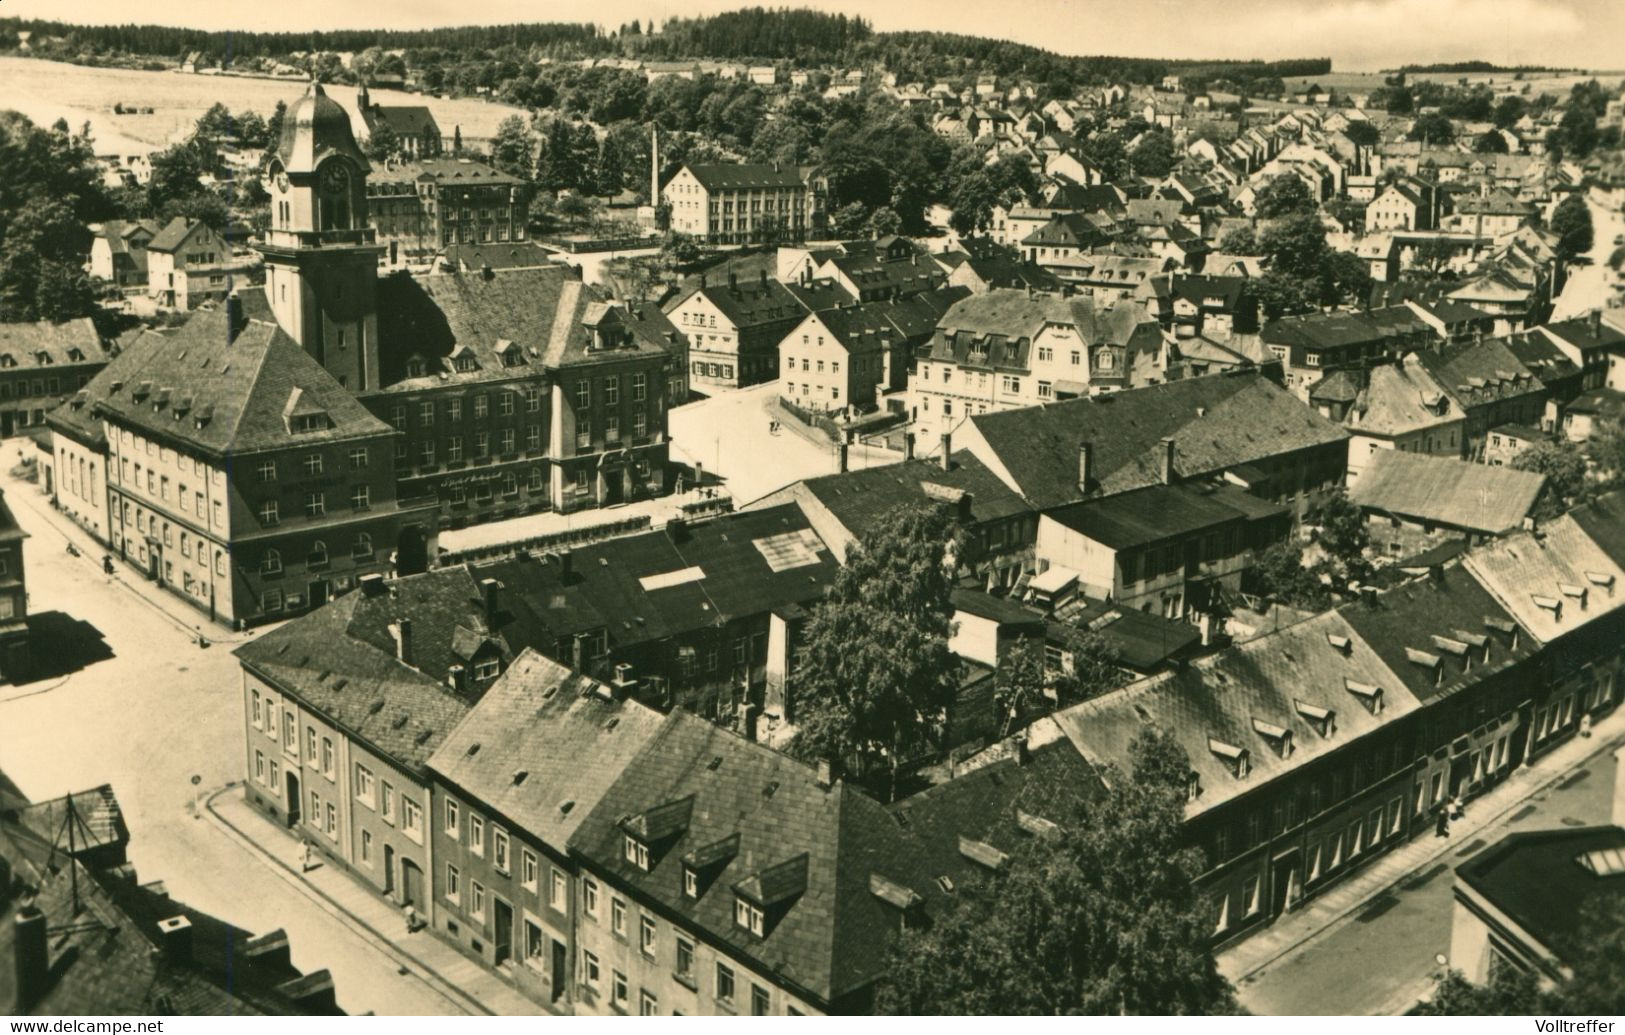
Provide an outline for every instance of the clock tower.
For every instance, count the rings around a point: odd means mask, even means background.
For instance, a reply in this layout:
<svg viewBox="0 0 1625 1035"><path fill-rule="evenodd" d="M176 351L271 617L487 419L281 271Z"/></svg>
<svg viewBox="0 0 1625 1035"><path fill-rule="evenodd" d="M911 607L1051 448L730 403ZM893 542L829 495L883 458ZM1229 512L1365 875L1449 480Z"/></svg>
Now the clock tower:
<svg viewBox="0 0 1625 1035"><path fill-rule="evenodd" d="M265 260L267 299L280 327L352 393L361 394L379 386L376 301L377 266L382 250L368 221L365 181L371 167L355 142L348 114L314 81L305 95L286 111L280 138L267 171L266 188L271 198L271 220L259 249Z"/></svg>

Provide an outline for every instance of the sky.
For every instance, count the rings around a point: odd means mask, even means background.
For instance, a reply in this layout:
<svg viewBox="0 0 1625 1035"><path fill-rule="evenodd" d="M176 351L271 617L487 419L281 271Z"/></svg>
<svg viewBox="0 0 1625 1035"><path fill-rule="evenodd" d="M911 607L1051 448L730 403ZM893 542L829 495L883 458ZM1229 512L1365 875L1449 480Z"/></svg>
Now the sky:
<svg viewBox="0 0 1625 1035"><path fill-rule="evenodd" d="M878 30L929 29L1006 38L1066 53L1179 58L1234 58L1331 57L1337 71L1371 71L1404 63L1480 59L1503 64L1533 64L1613 70L1625 68L1625 0L996 0L683 0L393 0L386 6L352 0L287 0L256 4L202 0L167 0L164 4L133 8L124 0L5 0L0 14L93 23L149 21L215 30L333 29L377 26L381 10L388 9L389 27L412 28L535 21L584 21L612 27L631 21L713 13L745 6L802 6L866 17Z"/></svg>

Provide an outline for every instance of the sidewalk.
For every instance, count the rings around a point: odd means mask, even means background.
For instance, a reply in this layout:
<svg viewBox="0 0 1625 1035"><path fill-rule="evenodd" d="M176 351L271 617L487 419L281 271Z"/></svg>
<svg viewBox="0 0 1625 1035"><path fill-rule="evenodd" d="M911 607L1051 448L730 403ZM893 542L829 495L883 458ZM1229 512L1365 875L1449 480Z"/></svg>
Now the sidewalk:
<svg viewBox="0 0 1625 1035"><path fill-rule="evenodd" d="M180 631L192 637L201 634L214 644L229 646L245 642L266 627L247 632L235 632L225 625L210 620L206 614L189 606L174 594L164 591L133 567L115 558L113 576L102 575L102 557L110 552L108 548L94 539L88 532L52 506L49 499L40 494L36 483L8 478L6 500L16 510L20 506L48 524L60 540L47 539L37 545L51 550L72 543L80 552L79 560L104 580L120 586L160 614Z"/></svg>
<svg viewBox="0 0 1625 1035"><path fill-rule="evenodd" d="M353 926L356 932L444 998L455 1009L463 1013L502 1016L548 1015L545 1009L524 996L481 965L452 948L424 929L406 935L401 911L365 889L334 866L326 863L308 872L300 873L301 841L249 806L243 799L240 784L232 784L209 795L205 802L207 817L229 837L259 856L263 864L325 911Z"/></svg>
<svg viewBox="0 0 1625 1035"><path fill-rule="evenodd" d="M1592 757L1625 741L1625 708L1594 725L1591 738L1575 737L1529 766L1519 768L1489 792L1468 801L1464 818L1451 824L1449 838L1438 838L1426 830L1344 881L1251 936L1217 953L1218 969L1236 985L1331 930L1375 898L1442 857L1452 871L1457 861L1449 857L1475 836L1524 804L1528 799Z"/></svg>

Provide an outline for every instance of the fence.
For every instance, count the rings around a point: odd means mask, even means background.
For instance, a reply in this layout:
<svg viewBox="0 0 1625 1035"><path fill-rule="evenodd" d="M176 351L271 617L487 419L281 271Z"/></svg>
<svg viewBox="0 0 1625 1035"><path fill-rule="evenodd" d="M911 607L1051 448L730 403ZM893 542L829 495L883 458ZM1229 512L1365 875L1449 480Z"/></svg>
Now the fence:
<svg viewBox="0 0 1625 1035"><path fill-rule="evenodd" d="M436 562L439 567L509 558L530 551L548 551L575 547L650 529L653 523L647 514L615 521L607 522L503 543L442 552Z"/></svg>

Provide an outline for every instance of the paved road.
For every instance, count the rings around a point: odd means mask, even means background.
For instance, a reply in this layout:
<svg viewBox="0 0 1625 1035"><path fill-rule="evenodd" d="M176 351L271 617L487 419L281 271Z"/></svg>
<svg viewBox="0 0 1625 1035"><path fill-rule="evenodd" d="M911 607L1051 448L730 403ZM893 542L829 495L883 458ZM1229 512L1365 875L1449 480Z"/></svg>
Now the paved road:
<svg viewBox="0 0 1625 1035"><path fill-rule="evenodd" d="M1450 854L1377 899L1318 938L1245 981L1238 990L1243 1006L1258 1015L1380 1015L1405 1010L1431 987L1438 953L1448 954L1453 906L1454 867L1478 850L1512 831L1609 823L1616 763L1606 750L1550 788L1535 795L1504 820L1470 838Z"/></svg>
<svg viewBox="0 0 1625 1035"><path fill-rule="evenodd" d="M1580 315L1608 302L1610 293L1605 280L1606 260L1617 246L1613 243L1617 235L1625 234L1625 214L1601 204L1588 195L1588 203L1592 213L1594 233L1593 247L1589 253L1591 264L1573 268L1554 306L1553 320L1561 320Z"/></svg>
<svg viewBox="0 0 1625 1035"><path fill-rule="evenodd" d="M40 799L111 782L127 815L131 834L130 857L142 880L162 880L176 898L253 932L283 927L290 937L294 963L307 971L327 966L333 974L340 1005L352 1013L445 1014L450 1005L415 978L401 976L393 963L275 876L195 812L196 793L239 778L240 678L227 644L201 649L185 629L100 572L99 554L69 557L56 515L31 484L7 481L6 498L25 532L31 613L60 612L89 626L88 643L102 637L101 659L65 676L19 687L0 685L0 765L30 798Z"/></svg>
<svg viewBox="0 0 1625 1035"><path fill-rule="evenodd" d="M784 427L776 435L769 433L769 416L765 407L780 388L776 381L735 391L721 391L706 399L670 410L669 423L674 458L703 465L706 470L721 476L738 504L748 503L798 480L836 472L837 464L834 446L823 446ZM848 462L853 469L894 462L898 455L860 445L852 447Z"/></svg>

